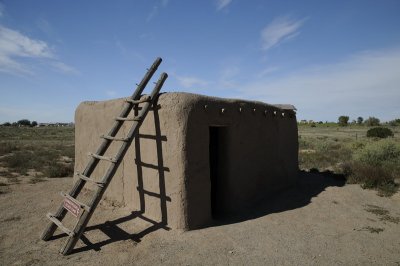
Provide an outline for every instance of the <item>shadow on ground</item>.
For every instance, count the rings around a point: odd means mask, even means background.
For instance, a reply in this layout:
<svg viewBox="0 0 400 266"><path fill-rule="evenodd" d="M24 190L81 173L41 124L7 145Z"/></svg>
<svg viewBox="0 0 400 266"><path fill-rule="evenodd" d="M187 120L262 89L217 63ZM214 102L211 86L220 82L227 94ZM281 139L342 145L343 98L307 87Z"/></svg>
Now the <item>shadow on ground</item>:
<svg viewBox="0 0 400 266"><path fill-rule="evenodd" d="M212 224L204 227L227 225L261 217L273 213L277 213L303 207L309 204L312 198L324 191L328 187L341 187L345 185L345 179L343 176L334 174L330 172L323 172L313 171L309 172L303 171L299 171L299 180L296 185L288 189L278 192L259 202L252 208L240 213L240 215L234 215L226 216L217 220ZM105 223L87 227L85 231L99 230L107 236L107 239L99 242L93 243L83 234L81 238L85 246L74 249L72 253L77 253L90 250L100 251L103 246L119 241L130 240L137 244L145 236L160 229L170 230L166 223L166 219L160 222L144 217L141 211L137 211L125 216ZM140 232L136 233L130 233L122 229L120 225L126 222L131 221L135 219L141 219L151 224L151 226L146 228ZM65 237L65 233L51 237L54 239Z"/></svg>
<svg viewBox="0 0 400 266"><path fill-rule="evenodd" d="M218 226L240 222L261 217L273 213L278 213L303 207L309 204L314 196L315 197L322 192L328 187L340 187L344 186L346 181L344 176L342 175L335 174L329 171L321 172L317 170L313 170L309 172L305 171L300 171L298 181L296 185L292 187L275 193L258 202L254 207L236 215L226 215L223 217L216 220L213 226Z"/></svg>
<svg viewBox="0 0 400 266"><path fill-rule="evenodd" d="M87 238L84 233L80 240L86 245L75 249L70 253L72 254L79 253L85 251L91 250L100 251L103 246L116 242L120 241L131 240L133 244L141 242L141 239L145 236L160 229L169 230L171 229L163 222L158 222L154 220L150 219L146 217L139 211L135 211L128 215L111 221L107 221L104 223L86 227L85 233L95 230L99 230L108 237L107 239L94 243ZM121 228L119 225L133 220L135 219L140 219L146 222L151 224L150 226L137 233L130 233ZM68 236L65 234L60 234L52 237L50 240L54 240Z"/></svg>

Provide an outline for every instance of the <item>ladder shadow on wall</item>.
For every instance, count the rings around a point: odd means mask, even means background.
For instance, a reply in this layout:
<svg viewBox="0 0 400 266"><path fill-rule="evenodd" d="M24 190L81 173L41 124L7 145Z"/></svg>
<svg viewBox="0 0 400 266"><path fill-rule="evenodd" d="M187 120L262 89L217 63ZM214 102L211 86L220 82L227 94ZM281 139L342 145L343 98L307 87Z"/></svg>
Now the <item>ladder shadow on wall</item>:
<svg viewBox="0 0 400 266"><path fill-rule="evenodd" d="M168 217L167 210L167 202L172 200L166 195L165 176L165 171L169 171L169 168L164 166L162 146L162 141L167 141L166 136L163 136L161 132L158 109L160 108L157 101L152 109L153 113L155 130L155 135L138 134L132 143L135 148L135 160L137 172L138 185L137 189L139 193L140 209L132 212L128 215L105 223L87 227L85 231L99 230L109 238L107 239L93 244L84 234L80 237L85 246L74 249L72 253L77 253L90 250L100 251L103 246L119 241L130 240L136 243L139 243L143 237L160 229L167 230L172 229L167 226ZM157 165L148 164L141 161L141 153L140 138L152 139L156 142L157 156ZM159 192L152 192L144 189L143 174L143 168L150 168L158 170L159 182ZM144 215L146 208L145 195L157 198L160 200L160 208L161 220L150 219ZM126 231L119 226L120 224L134 220L135 219L140 219L151 224L150 226L137 233L130 233ZM136 116L139 110L135 109L135 114Z"/></svg>

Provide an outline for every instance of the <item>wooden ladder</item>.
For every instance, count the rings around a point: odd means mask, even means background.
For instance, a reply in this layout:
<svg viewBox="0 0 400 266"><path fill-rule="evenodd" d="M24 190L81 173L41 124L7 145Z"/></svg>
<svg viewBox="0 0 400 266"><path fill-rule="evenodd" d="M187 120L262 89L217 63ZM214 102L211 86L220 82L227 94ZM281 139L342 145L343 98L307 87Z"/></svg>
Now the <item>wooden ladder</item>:
<svg viewBox="0 0 400 266"><path fill-rule="evenodd" d="M125 103L122 111L119 116L115 118L115 122L107 135L102 135L103 140L96 153L90 153L91 158L82 174L77 172L78 179L69 193L62 193L64 200L55 214L48 213L47 218L51 221L41 235L41 239L47 241L52 237L58 226L68 237L65 244L60 251L64 256L70 253L83 233L90 219L119 166L138 131L149 110L156 101L160 90L168 76L166 73L162 73L153 90L149 96L141 96L141 95L147 84L161 63L162 59L158 57L147 72L131 97ZM96 187L95 193L88 203L82 203L76 199L87 182L95 183ZM96 168L100 160L105 160L111 163L100 182L90 177ZM61 222L66 215L68 211L78 219L73 229L71 230L64 226ZM119 141L122 143L115 157L110 157L104 156L112 141ZM115 137L125 121L133 121L133 124L127 136L123 138ZM136 117L128 117L131 110L141 104L142 104L140 111Z"/></svg>

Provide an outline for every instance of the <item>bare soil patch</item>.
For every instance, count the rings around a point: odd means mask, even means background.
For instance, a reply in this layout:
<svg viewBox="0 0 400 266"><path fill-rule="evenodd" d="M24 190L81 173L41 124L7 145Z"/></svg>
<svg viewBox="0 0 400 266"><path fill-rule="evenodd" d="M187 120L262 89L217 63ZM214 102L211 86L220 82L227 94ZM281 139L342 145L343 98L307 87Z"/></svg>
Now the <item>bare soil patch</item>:
<svg viewBox="0 0 400 266"><path fill-rule="evenodd" d="M66 235L58 234L52 241L43 242L39 238L46 222L45 214L56 209L61 200L58 191L67 191L71 186L72 182L71 178L52 178L35 184L25 183L0 186L2 192L5 188L8 192L0 194L0 265L7 265L148 265L162 264L171 265L207 265L211 264L226 265L321 265L400 265L400 225L398 221L400 214L400 192L389 198L379 197L374 191L364 190L358 185L344 185L344 181L317 173L302 172L300 181L298 185L265 200L251 210L239 216L228 217L207 228L186 232L163 229L151 220L140 214L102 204L96 211L82 239L78 244L74 253L68 256L58 254Z"/></svg>

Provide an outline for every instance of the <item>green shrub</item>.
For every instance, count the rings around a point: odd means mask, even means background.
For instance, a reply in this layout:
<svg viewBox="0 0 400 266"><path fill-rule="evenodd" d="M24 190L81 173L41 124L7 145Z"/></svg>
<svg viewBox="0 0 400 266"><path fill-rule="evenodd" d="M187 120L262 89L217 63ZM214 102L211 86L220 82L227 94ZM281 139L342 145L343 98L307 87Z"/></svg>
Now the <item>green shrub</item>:
<svg viewBox="0 0 400 266"><path fill-rule="evenodd" d="M354 158L356 162L366 163L367 164L377 166L382 166L387 164L398 163L400 164L400 144L394 142L390 140L382 140L376 142L368 143L364 148L359 150L354 153Z"/></svg>
<svg viewBox="0 0 400 266"><path fill-rule="evenodd" d="M382 184L391 183L392 178L390 173L380 166L374 166L363 163L357 162L352 162L350 170L350 175L348 179L348 183L357 183L361 184L363 188L375 188Z"/></svg>
<svg viewBox="0 0 400 266"><path fill-rule="evenodd" d="M392 141L382 140L377 142L369 143L365 147L355 151L353 155L353 161L345 166L343 170L348 176L347 182L352 183L358 183L364 188L372 189L373 188L378 190L380 195L387 196L394 194L397 190L397 186L394 181L396 177L400 175L400 145Z"/></svg>
<svg viewBox="0 0 400 266"><path fill-rule="evenodd" d="M383 127L374 127L376 128L372 128L367 131L367 137L385 138L389 137L390 136L394 136L394 135L391 129Z"/></svg>

